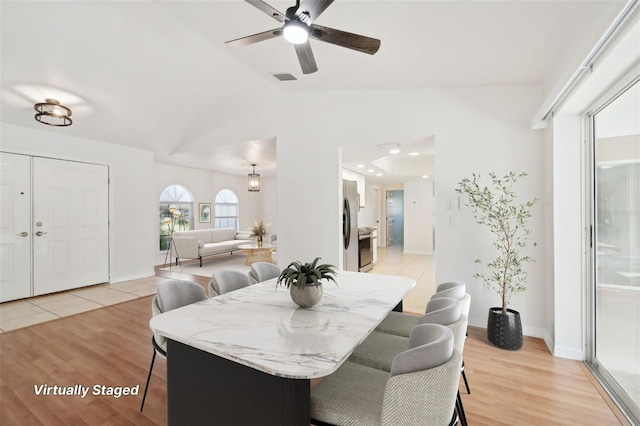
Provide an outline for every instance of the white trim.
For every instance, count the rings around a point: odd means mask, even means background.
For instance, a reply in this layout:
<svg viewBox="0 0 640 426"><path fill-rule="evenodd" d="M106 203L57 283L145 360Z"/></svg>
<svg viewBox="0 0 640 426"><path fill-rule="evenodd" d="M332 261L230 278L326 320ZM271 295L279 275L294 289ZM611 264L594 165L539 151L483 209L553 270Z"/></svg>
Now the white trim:
<svg viewBox="0 0 640 426"><path fill-rule="evenodd" d="M590 71L595 61L605 52L609 50L610 44L621 31L627 27L627 23L631 20L636 9L640 4L640 0L629 0L610 26L587 55L564 85L551 100L547 100L531 120L531 129L538 129L548 127L544 123L547 119L551 117L573 93L575 89L585 76L585 71Z"/></svg>
<svg viewBox="0 0 640 426"><path fill-rule="evenodd" d="M110 279L109 284L114 284L126 281L139 280L137 279L148 278L154 276L155 276L155 270L154 272L153 270L148 273L129 275L115 278L113 277Z"/></svg>
<svg viewBox="0 0 640 426"><path fill-rule="evenodd" d="M556 346L552 352L555 357L565 358L570 359L581 361L584 359L583 352L574 348L564 347L560 346Z"/></svg>

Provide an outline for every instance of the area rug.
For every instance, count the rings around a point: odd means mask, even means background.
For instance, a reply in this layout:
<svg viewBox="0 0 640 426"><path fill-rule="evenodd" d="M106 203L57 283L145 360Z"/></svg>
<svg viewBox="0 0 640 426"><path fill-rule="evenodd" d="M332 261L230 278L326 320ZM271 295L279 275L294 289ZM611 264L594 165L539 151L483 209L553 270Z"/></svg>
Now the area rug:
<svg viewBox="0 0 640 426"><path fill-rule="evenodd" d="M250 266L245 265L246 257L244 254L234 254L232 255L224 255L207 259L203 259L203 265L201 268L198 262L186 264L182 264L182 266L171 266L171 270L169 267L161 268L162 271L182 272L188 274L206 277L210 278L215 270L234 270L246 273L250 272Z"/></svg>

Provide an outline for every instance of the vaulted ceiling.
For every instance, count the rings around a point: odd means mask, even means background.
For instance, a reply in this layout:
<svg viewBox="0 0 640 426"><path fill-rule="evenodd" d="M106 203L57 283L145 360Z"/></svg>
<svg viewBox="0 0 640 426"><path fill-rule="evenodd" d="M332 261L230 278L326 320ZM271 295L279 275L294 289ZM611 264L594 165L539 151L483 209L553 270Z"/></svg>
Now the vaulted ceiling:
<svg viewBox="0 0 640 426"><path fill-rule="evenodd" d="M455 86L548 85L597 23L614 8L622 8L624 1L335 1L315 23L380 39L382 48L374 56L311 40L319 72L303 76L293 48L282 37L240 48L225 46L225 41L279 27L279 23L244 1L43 1L3 1L1 7L1 52L2 122L154 151L157 161L217 170L229 173L247 174L247 163L258 162L266 176L275 171L275 149L279 126L286 125L287 111L296 106L286 102L292 93L305 93L309 98L319 91L400 90ZM67 128L46 128L33 119L33 104L46 98L56 98L73 110L74 124ZM377 146L366 152L345 150L345 164L377 161L392 170L399 168L382 159ZM291 73L298 80L282 82L274 78L273 73ZM216 135L233 133L222 129L245 128L241 135L223 138ZM292 2L267 2L283 13ZM394 141L410 145L421 141ZM428 151L428 134L423 148Z"/></svg>

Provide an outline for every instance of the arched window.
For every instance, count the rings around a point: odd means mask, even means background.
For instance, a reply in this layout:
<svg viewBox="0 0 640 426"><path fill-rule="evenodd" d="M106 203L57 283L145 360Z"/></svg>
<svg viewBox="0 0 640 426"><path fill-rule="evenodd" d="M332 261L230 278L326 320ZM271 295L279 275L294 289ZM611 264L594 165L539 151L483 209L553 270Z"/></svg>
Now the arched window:
<svg viewBox="0 0 640 426"><path fill-rule="evenodd" d="M179 185L170 185L162 191L159 202L160 250L164 251L168 250L168 244L169 236L172 231L185 230L193 229L193 221L194 201L191 193L186 187Z"/></svg>
<svg viewBox="0 0 640 426"><path fill-rule="evenodd" d="M239 207L238 198L235 192L229 189L223 189L215 196L215 213L214 228L233 228L238 230L239 222Z"/></svg>

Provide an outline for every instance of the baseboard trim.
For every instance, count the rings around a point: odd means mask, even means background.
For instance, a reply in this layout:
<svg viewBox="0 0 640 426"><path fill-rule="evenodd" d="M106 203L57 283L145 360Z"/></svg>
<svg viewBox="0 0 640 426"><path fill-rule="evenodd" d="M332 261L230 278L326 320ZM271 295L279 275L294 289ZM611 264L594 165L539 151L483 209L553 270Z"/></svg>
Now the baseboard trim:
<svg viewBox="0 0 640 426"><path fill-rule="evenodd" d="M584 359L583 353L581 350L569 347L555 345L552 350L552 354L557 357L581 361Z"/></svg>
<svg viewBox="0 0 640 426"><path fill-rule="evenodd" d="M152 272L129 275L118 277L111 277L109 281L110 284L120 283L121 282L134 280L154 276L156 275L154 271L150 271Z"/></svg>

